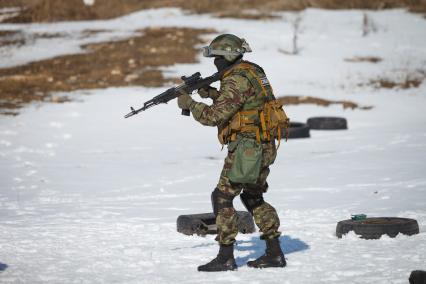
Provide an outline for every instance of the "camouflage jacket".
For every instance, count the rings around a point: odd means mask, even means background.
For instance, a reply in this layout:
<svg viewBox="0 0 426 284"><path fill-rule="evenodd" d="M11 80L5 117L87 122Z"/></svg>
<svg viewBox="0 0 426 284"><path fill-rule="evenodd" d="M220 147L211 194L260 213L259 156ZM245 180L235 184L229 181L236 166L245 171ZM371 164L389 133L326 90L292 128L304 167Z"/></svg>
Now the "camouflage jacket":
<svg viewBox="0 0 426 284"><path fill-rule="evenodd" d="M256 65L246 61L241 61L243 63L252 65L258 77L264 79L267 85L261 86L253 82L253 76L246 68L241 68L238 64L227 74L220 80L220 88L218 91L213 88L209 89L209 97L213 99L213 104L210 106L204 103L198 102L192 104L190 109L195 119L203 125L212 126L217 126L220 132L229 122L238 111L245 110L261 109L265 102L266 98L261 88L268 87L268 93L273 96L270 86L262 69Z"/></svg>

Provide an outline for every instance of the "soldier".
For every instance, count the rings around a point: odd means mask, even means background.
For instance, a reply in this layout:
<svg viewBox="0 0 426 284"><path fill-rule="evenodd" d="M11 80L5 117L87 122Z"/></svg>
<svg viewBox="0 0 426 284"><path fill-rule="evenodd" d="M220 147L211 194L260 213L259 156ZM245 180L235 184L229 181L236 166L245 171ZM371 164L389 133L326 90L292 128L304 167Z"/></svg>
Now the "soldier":
<svg viewBox="0 0 426 284"><path fill-rule="evenodd" d="M211 98L214 102L210 106L193 100L188 94L181 95L178 99L178 106L182 109L189 109L197 121L206 126L217 126L219 131L219 139L222 144L228 144L228 152L218 184L211 196L218 232L216 239L220 246L218 256L208 263L198 267L198 271L224 271L237 269L233 253L235 238L238 232L236 211L233 206L233 199L239 194L242 202L254 218L255 222L262 233L261 238L266 241L266 253L254 261L248 261L247 266L256 268L277 267L284 267L286 262L279 243L279 231L280 221L275 208L263 200L263 194L268 190L267 177L270 171L269 167L274 161L277 155L275 140L280 138L280 126L289 121L281 107L275 100L272 89L262 68L254 63L242 60L243 54L252 51L245 40L231 34L224 34L215 38L209 46L204 47L203 56L208 57L214 57L214 62L219 72L223 72L220 82L220 90L210 87L198 90L199 95L203 98Z"/></svg>

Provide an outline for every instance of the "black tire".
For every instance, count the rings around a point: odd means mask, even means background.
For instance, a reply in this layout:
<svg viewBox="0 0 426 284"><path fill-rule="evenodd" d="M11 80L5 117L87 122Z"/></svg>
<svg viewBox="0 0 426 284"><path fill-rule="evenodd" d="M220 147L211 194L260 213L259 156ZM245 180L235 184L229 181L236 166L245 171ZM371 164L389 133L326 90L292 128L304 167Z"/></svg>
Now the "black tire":
<svg viewBox="0 0 426 284"><path fill-rule="evenodd" d="M380 217L378 218L367 218L363 220L346 220L338 222L336 229L336 236L339 238L351 231L353 231L358 235L365 239L379 239L382 235L386 234L390 237L394 237L400 233L408 235L419 234L419 227L417 221L413 219L404 218L388 217Z"/></svg>
<svg viewBox="0 0 426 284"><path fill-rule="evenodd" d="M426 284L426 271L416 270L414 271L412 271L409 278L409 283L412 284Z"/></svg>
<svg viewBox="0 0 426 284"><path fill-rule="evenodd" d="M0 262L0 272L5 271L8 267L9 266L5 264Z"/></svg>
<svg viewBox="0 0 426 284"><path fill-rule="evenodd" d="M217 227L215 221L215 217L213 213L203 213L199 214L183 215L179 216L177 220L177 231L186 235L191 235L196 234L202 236L208 234L217 234ZM248 212L244 211L237 211L237 223L239 232L244 234L251 233L256 231L252 216Z"/></svg>
<svg viewBox="0 0 426 284"><path fill-rule="evenodd" d="M316 130L341 130L348 129L347 122L348 121L344 118L340 117L312 117L307 120L307 123L311 129Z"/></svg>
<svg viewBox="0 0 426 284"><path fill-rule="evenodd" d="M310 136L310 129L308 125L304 123L296 122L290 122L290 127L287 129L288 133L288 137L289 139L300 138L309 138ZM286 130L284 129L283 128L281 132L282 134L282 139L285 139L286 135Z"/></svg>

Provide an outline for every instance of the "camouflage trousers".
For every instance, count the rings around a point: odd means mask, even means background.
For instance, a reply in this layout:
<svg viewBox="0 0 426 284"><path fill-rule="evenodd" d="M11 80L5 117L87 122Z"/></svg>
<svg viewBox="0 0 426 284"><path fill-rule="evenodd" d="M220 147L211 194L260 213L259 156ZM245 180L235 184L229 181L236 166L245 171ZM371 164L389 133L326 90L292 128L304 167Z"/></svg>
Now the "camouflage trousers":
<svg viewBox="0 0 426 284"><path fill-rule="evenodd" d="M271 205L263 201L263 193L267 191L268 187L266 180L270 172L269 167L275 160L277 154L275 146L275 143L262 144L262 160L260 174L255 184L249 184L235 183L229 180L227 173L231 168L235 159L235 155L234 151L229 151L224 164L217 187L222 197L218 199L219 206L221 202L226 205L218 207L225 207L218 210L216 216L216 221L218 232L216 239L220 244L225 245L233 244L238 233L237 220L237 215L231 201L242 192L251 196L256 196L261 198L261 202L251 210L255 222L262 233L261 239L271 239L282 235L278 230L280 225L280 221L276 211Z"/></svg>

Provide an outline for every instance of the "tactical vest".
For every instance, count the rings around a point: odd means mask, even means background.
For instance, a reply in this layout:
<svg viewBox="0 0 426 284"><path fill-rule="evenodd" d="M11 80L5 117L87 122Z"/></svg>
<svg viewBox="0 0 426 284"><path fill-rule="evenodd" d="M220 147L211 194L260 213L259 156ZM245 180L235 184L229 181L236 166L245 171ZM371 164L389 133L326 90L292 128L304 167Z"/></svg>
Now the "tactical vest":
<svg viewBox="0 0 426 284"><path fill-rule="evenodd" d="M286 131L286 139L288 133L287 129L289 125L289 120L281 104L277 101L267 78L262 68L254 63L243 61L234 67L223 75L222 79L230 75L239 75L248 79L255 92L246 100L239 112L237 112L227 124L219 128L218 138L221 144L223 145L236 140L238 135L249 136L254 136L259 143L272 141L278 138L278 148L280 143L282 129Z"/></svg>

